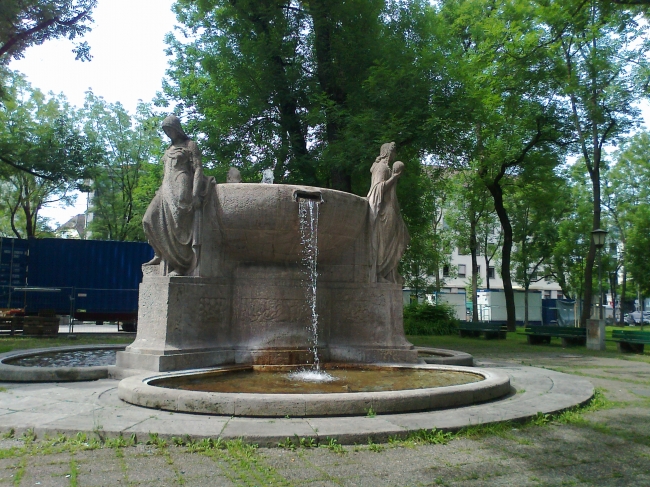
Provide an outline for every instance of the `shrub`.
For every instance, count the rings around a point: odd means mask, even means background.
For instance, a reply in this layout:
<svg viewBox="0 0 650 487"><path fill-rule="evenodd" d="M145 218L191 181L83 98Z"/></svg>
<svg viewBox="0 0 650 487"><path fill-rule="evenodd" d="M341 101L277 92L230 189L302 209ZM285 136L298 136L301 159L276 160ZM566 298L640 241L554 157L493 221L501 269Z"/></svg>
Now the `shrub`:
<svg viewBox="0 0 650 487"><path fill-rule="evenodd" d="M458 321L455 317L454 309L450 306L445 304L432 305L425 303L412 303L404 308L404 326L406 335L449 335L457 333L458 325Z"/></svg>

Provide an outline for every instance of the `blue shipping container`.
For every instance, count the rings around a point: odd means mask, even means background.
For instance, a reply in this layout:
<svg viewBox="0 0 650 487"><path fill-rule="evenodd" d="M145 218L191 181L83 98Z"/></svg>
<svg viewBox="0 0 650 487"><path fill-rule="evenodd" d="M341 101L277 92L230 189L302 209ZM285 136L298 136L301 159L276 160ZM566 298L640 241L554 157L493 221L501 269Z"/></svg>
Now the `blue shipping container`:
<svg viewBox="0 0 650 487"><path fill-rule="evenodd" d="M39 287L39 291L13 291L12 303L22 303L17 307L24 307L27 313L32 314L45 309L54 310L58 314L68 314L72 308L76 318L94 320L121 320L134 319L137 314L138 300L138 286L142 279L141 265L153 258L153 250L147 243L64 239L32 239L20 241L15 239L4 239L3 248L7 245L6 240L14 240L27 243L28 251L26 266L26 283L29 288Z"/></svg>

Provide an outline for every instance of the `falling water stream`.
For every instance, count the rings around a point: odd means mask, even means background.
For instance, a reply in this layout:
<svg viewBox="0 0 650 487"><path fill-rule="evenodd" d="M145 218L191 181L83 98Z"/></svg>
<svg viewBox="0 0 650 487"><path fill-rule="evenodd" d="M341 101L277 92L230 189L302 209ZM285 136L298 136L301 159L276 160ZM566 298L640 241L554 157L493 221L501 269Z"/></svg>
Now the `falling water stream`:
<svg viewBox="0 0 650 487"><path fill-rule="evenodd" d="M306 302L310 315L309 329L310 333L310 350L313 354L313 362L311 368L290 373L291 379L314 382L329 382L337 379L321 369L318 353L318 324L317 301L317 284L318 272L317 268L318 252L318 220L320 199L298 197L301 246L301 259L305 276L305 284Z"/></svg>

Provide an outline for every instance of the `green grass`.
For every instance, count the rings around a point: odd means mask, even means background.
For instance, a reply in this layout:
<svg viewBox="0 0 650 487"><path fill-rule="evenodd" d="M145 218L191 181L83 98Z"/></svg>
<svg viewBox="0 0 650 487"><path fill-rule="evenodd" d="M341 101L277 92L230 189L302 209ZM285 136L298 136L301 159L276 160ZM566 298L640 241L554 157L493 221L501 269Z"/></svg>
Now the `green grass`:
<svg viewBox="0 0 650 487"><path fill-rule="evenodd" d="M563 348L559 338L552 338L550 344L532 345L527 344L527 336L523 334L523 327L518 327L516 332L508 332L507 339L461 338L456 335L434 336L407 336L407 339L417 346L430 347L457 350L469 353L477 357L506 358L523 354L531 356L540 355L547 355L551 353L590 356L608 357L629 360L635 360L650 362L650 346L646 347L645 354L623 354L618 352L616 343L612 341L612 332L617 329L638 330L638 327L607 327L606 328L606 351L589 350L584 346L574 346Z"/></svg>
<svg viewBox="0 0 650 487"><path fill-rule="evenodd" d="M107 344L123 344L127 345L133 342L133 337L125 336L112 336L102 335L98 336L78 335L76 339L72 340L66 337L48 338L22 337L0 336L0 353L10 352L16 350L68 346L84 345Z"/></svg>

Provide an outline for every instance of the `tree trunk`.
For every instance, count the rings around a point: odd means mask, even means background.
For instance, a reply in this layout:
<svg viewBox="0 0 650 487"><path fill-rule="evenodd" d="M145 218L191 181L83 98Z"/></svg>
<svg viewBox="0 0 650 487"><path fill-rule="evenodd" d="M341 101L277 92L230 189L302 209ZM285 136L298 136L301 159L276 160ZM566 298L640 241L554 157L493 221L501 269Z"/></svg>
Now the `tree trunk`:
<svg viewBox="0 0 650 487"><path fill-rule="evenodd" d="M620 300L620 312L619 323L621 326L625 326L624 317L624 308L625 302L624 304L626 293L626 284L627 274L625 266L623 260L623 269L622 284L622 288Z"/></svg>
<svg viewBox="0 0 650 487"><path fill-rule="evenodd" d="M580 324L582 327L586 327L587 320L591 317L593 294L593 270L596 253L596 248L591 235L589 235L590 245L585 267L584 280L584 301ZM592 183L593 199L593 217L592 230L600 229L600 223L601 209L599 164L600 160L600 155L596 149L594 156L594 161L593 168L589 172Z"/></svg>
<svg viewBox="0 0 650 487"><path fill-rule="evenodd" d="M473 218L470 223L470 248L472 267L471 292L472 290L472 322L478 322L477 295L478 275L477 252L476 223L475 219Z"/></svg>
<svg viewBox="0 0 650 487"><path fill-rule="evenodd" d="M487 246L487 241L484 249L485 253L485 261L486 281L486 289L490 289L489 265L490 261L488 255L487 256L488 251Z"/></svg>
<svg viewBox="0 0 650 487"><path fill-rule="evenodd" d="M524 300L524 326L529 326L529 298L528 294L529 286L529 282L525 283L524 293L525 291Z"/></svg>
<svg viewBox="0 0 650 487"><path fill-rule="evenodd" d="M501 270L502 275L506 305L507 319L507 327L508 331L516 331L516 313L513 288L512 285L510 269L513 234L512 228L503 201L503 191L498 182L493 182L486 185L493 197L496 212L502 227L503 234L502 257Z"/></svg>

